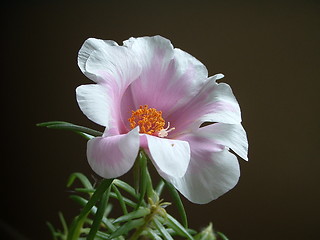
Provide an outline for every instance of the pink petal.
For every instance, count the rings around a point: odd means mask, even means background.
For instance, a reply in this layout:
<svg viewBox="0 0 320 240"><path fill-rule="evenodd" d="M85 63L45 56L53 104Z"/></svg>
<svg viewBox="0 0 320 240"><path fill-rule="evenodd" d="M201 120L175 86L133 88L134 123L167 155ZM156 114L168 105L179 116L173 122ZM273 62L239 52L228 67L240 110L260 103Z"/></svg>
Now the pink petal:
<svg viewBox="0 0 320 240"><path fill-rule="evenodd" d="M101 125L106 126L108 130L105 135L109 136L126 133L128 130L124 125L121 118L120 109L120 103L123 94L131 82L137 78L141 72L141 68L132 52L125 47L119 46L114 41L106 41L95 39L88 39L83 45L79 52L78 63L80 68L86 76L98 83L97 86L90 85L86 86L80 86L77 90L77 98L80 108L89 119Z"/></svg>
<svg viewBox="0 0 320 240"><path fill-rule="evenodd" d="M137 57L142 67L142 72L138 79L133 82L128 88L124 95L122 102L123 109L122 113L124 121L130 117L130 112L139 108L140 105L147 105L158 110L162 111L165 117L178 106L188 101L193 96L197 94L199 90L207 79L207 69L202 63L189 54L179 49L174 49L169 40L159 36L133 39L132 38L124 43Z"/></svg>
<svg viewBox="0 0 320 240"><path fill-rule="evenodd" d="M160 138L154 136L148 135L144 135L146 138L148 146L148 150L147 152L153 162L153 163L161 176L163 174L171 176L182 177L185 173L187 169L190 159L190 148L188 142L179 140L175 140Z"/></svg>
<svg viewBox="0 0 320 240"><path fill-rule="evenodd" d="M108 137L97 137L92 139L88 141L87 146L87 156L89 164L93 170L95 172L99 175L104 178L115 178L120 176L124 174L130 170L134 163L138 153L140 144L139 137L139 128L136 128L124 135L119 135Z"/></svg>
<svg viewBox="0 0 320 240"><path fill-rule="evenodd" d="M240 108L235 98L229 85L222 83L217 84L215 80L222 77L222 74L218 74L208 80L208 81L202 88L199 93L186 104L175 110L167 119L176 129L172 134L171 137L175 137L179 134L196 129L204 122L220 122L224 123L237 124L241 122L241 115Z"/></svg>

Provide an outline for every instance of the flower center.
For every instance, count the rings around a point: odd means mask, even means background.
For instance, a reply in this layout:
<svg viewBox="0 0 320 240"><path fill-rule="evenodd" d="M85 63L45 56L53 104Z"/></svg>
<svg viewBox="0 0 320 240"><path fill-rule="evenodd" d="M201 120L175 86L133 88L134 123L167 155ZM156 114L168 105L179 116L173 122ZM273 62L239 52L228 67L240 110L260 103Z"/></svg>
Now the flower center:
<svg viewBox="0 0 320 240"><path fill-rule="evenodd" d="M130 126L132 129L139 125L140 129L140 133L148 134L151 135L155 135L159 137L166 137L170 131L174 130L176 128L173 128L169 129L170 125L169 121L168 123L168 127L164 129L165 123L165 121L162 116L162 111L159 111L154 108L149 108L148 105L143 105L145 106L140 106L138 110L132 111L131 117L127 120L130 122Z"/></svg>

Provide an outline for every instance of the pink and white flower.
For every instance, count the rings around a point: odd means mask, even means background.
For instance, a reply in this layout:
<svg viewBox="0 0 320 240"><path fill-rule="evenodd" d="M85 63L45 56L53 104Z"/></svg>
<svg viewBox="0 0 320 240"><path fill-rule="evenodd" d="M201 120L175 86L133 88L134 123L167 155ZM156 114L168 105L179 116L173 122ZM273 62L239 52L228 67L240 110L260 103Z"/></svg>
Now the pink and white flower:
<svg viewBox="0 0 320 240"><path fill-rule="evenodd" d="M229 85L216 82L224 76L220 73L208 78L207 68L194 57L178 48L174 48L169 40L159 36L152 37L131 38L125 41L121 47L114 41L108 41L91 38L86 40L79 52L78 64L82 72L95 83L79 86L76 90L77 101L82 111L88 118L96 123L105 127L103 136L90 139L87 145L87 156L89 164L96 173L105 178L116 178L130 170L134 163L140 148L145 150L160 175L175 186L186 198L195 203L206 203L224 194L236 185L240 175L239 164L235 154L246 160L248 146L246 134L241 124L241 115L239 106ZM201 127L204 122L211 122L215 124Z"/></svg>

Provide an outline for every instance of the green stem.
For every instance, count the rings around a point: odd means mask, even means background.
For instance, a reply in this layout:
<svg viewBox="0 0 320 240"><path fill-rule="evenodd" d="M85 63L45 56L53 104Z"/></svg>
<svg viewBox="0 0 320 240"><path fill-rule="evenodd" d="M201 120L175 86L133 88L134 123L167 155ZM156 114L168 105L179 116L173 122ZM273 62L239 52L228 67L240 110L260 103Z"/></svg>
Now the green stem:
<svg viewBox="0 0 320 240"><path fill-rule="evenodd" d="M135 161L133 168L133 186L135 190L135 192L138 196L139 195L140 189L140 176L141 172L140 163L140 151Z"/></svg>
<svg viewBox="0 0 320 240"><path fill-rule="evenodd" d="M148 182L147 163L147 157L143 151L141 150L139 153L138 159L140 170L141 175L140 173L139 192L139 197L138 204L136 209L138 209L144 201L144 199L147 189Z"/></svg>
<svg viewBox="0 0 320 240"><path fill-rule="evenodd" d="M112 185L112 189L116 195L118 200L119 200L119 203L122 209L124 215L128 214L128 211L126 205L122 196L120 192L116 186L117 185L112 184L111 187Z"/></svg>
<svg viewBox="0 0 320 240"><path fill-rule="evenodd" d="M89 213L89 212L81 216L79 216L75 217L71 225L70 230L68 233L67 240L78 240L80 236L81 232L81 230L86 219Z"/></svg>
<svg viewBox="0 0 320 240"><path fill-rule="evenodd" d="M101 198L98 206L97 211L94 217L93 223L92 223L90 231L87 237L87 240L93 240L95 237L100 227L102 221L103 215L104 217L105 212L108 202L110 190L110 185L108 188L103 194Z"/></svg>
<svg viewBox="0 0 320 240"><path fill-rule="evenodd" d="M158 194L159 198L162 193L163 189L165 185L164 181L162 180L161 179L158 185L157 184L156 191L155 189L157 196Z"/></svg>
<svg viewBox="0 0 320 240"><path fill-rule="evenodd" d="M84 223L87 217L91 210L95 205L101 198L102 196L112 183L113 179L104 179L98 187L79 215L74 220L70 228L70 230L68 234L67 240L78 240L81 233L81 230Z"/></svg>
<svg viewBox="0 0 320 240"><path fill-rule="evenodd" d="M62 213L63 212L59 212L59 216L61 224L62 224L64 235L67 236L68 234L68 228L66 222Z"/></svg>
<svg viewBox="0 0 320 240"><path fill-rule="evenodd" d="M173 200L173 202L176 206L180 215L182 223L185 228L188 228L188 224L187 217L183 204L178 192L177 191L174 186L170 183L164 180L165 184L169 191Z"/></svg>
<svg viewBox="0 0 320 240"><path fill-rule="evenodd" d="M157 202L159 200L159 196L156 192L153 187L151 176L147 167L146 168L146 189L147 197L150 198L155 202Z"/></svg>

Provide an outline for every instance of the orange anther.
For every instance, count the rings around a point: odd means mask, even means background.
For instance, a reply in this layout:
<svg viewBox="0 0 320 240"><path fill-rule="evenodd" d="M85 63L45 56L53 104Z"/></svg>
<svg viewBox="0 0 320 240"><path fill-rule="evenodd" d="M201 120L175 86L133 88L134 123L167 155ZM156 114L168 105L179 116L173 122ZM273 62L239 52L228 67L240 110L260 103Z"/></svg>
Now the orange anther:
<svg viewBox="0 0 320 240"><path fill-rule="evenodd" d="M132 129L139 125L140 129L140 133L146 133L144 134L154 135L161 131L165 125L165 121L162 116L162 112L157 110L154 108L149 108L148 105L143 105L145 106L140 106L138 110L132 111L131 117L127 120L130 122L130 126Z"/></svg>

